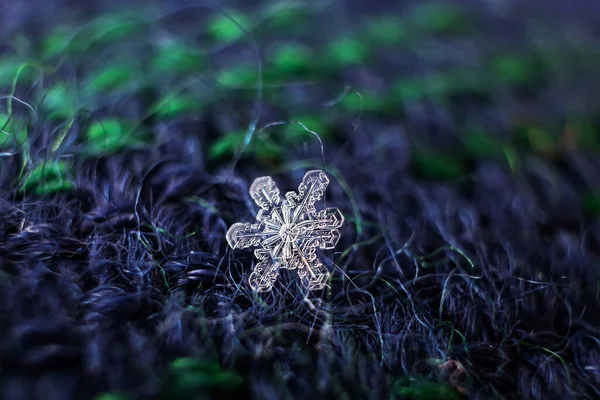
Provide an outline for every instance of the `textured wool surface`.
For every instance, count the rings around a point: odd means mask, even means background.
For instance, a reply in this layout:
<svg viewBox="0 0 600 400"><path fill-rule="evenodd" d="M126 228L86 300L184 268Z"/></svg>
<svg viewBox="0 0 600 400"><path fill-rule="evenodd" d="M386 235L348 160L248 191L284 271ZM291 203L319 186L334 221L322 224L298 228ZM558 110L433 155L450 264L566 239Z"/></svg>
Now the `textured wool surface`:
<svg viewBox="0 0 600 400"><path fill-rule="evenodd" d="M258 163L250 153L236 163L208 161L207 151L213 138L225 133L218 122L236 111L235 104L216 108L206 120L157 126L154 147L91 158L72 153L74 190L48 196L22 195L15 181L23 165L22 153L0 157L0 395L6 399L88 399L105 394L105 399L235 398L284 399L293 398L410 399L408 378L447 383L467 398L559 399L600 397L600 257L600 223L581 206L584 188L597 187L600 165L595 151L571 151L549 160L533 153L522 154L519 171L513 171L507 163L472 157L462 178L447 183L424 178L409 166L415 150L409 132L426 132L433 147L457 140L459 127L432 105L407 109L403 122L363 121L355 131L350 120L335 143L325 142L323 161L316 137L285 149L285 163ZM284 271L271 293L257 295L250 290L246 280L255 263L251 252L231 251L224 236L234 222L253 222L257 209L247 191L255 177L271 174L282 191L295 190L306 170L323 167L331 182L325 196L325 206L338 207L346 217L337 249L320 254L332 274L329 290L306 293L293 272ZM29 153L43 161L53 143L45 133L54 128L42 121ZM449 391L431 398L454 398Z"/></svg>

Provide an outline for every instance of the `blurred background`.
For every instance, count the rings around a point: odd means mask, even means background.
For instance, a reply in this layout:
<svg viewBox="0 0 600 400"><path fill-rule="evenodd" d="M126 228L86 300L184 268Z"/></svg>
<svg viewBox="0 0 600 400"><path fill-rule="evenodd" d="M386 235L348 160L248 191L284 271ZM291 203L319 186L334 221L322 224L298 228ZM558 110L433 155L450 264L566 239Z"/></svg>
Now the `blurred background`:
<svg viewBox="0 0 600 400"><path fill-rule="evenodd" d="M53 136L52 150L64 158L73 154L99 154L139 146L164 144L191 126L200 130L201 156L207 162L224 166L246 142L243 158L262 168L305 158L322 158L316 138L299 124L274 127L253 135L249 128L257 130L269 123L298 121L321 138L329 156L349 143L349 137L361 137L360 143L380 151L368 154L375 159L392 152L395 167L409 168L417 175L434 179L463 180L473 169L473 160L490 159L516 170L525 151L553 161L572 152L594 152L597 148L598 107L595 103L598 50L595 39L599 6L592 1L561 2L492 0L480 1L252 1L212 4L204 2L51 2L3 2L1 15L2 51L0 82L3 90L30 104L35 111L16 101L4 101L1 117L9 136L2 138L2 152L11 152L33 116L43 119ZM583 198L596 197L597 186L589 181Z"/></svg>

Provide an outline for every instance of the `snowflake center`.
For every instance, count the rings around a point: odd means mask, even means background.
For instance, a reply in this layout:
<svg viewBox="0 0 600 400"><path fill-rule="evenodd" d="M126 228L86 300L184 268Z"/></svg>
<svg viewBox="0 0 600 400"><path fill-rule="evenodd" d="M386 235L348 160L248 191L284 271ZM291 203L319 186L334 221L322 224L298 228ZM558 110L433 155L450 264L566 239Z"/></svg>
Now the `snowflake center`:
<svg viewBox="0 0 600 400"><path fill-rule="evenodd" d="M295 241L299 234L298 230L296 229L294 224L288 224L283 224L280 229L279 234L283 242L288 243Z"/></svg>

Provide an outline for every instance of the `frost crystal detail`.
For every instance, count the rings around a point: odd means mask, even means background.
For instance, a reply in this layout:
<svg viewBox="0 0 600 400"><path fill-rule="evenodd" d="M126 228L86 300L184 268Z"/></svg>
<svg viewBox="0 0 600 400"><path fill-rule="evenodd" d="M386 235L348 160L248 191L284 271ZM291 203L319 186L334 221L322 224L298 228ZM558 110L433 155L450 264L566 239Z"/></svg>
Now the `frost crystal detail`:
<svg viewBox="0 0 600 400"><path fill-rule="evenodd" d="M237 223L231 226L226 236L228 243L234 250L255 247L259 247L253 252L258 261L249 278L249 283L253 290L262 292L271 290L278 276L279 268L296 269L305 287L310 290L318 290L324 288L329 277L329 272L316 255L316 249L333 249L341 236L338 230L344 222L344 218L338 208L328 208L316 211L315 202L321 200L330 181L322 170L314 170L306 173L296 192L290 191L281 199L280 192L272 178L268 176L256 178L249 190L251 196L260 209L256 217L257 223Z"/></svg>

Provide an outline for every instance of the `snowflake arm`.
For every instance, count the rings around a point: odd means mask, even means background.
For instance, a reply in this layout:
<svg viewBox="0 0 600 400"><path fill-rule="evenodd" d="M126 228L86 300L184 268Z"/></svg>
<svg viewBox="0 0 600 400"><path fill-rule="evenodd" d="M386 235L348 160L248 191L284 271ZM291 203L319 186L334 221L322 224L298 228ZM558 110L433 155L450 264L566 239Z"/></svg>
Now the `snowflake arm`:
<svg viewBox="0 0 600 400"><path fill-rule="evenodd" d="M279 263L270 259L269 252L258 248L255 252L255 256L259 261L255 266L253 271L248 278L248 282L252 289L258 292L266 292L271 290L279 274L278 271L280 267Z"/></svg>
<svg viewBox="0 0 600 400"><path fill-rule="evenodd" d="M264 224L236 223L229 228L226 236L226 240L232 249L243 249L251 247L255 247L261 245L263 238Z"/></svg>
<svg viewBox="0 0 600 400"><path fill-rule="evenodd" d="M298 274L304 286L310 290L319 290L324 288L328 279L329 279L330 273L317 256L315 247L308 247L303 250L297 252L293 261Z"/></svg>
<svg viewBox="0 0 600 400"><path fill-rule="evenodd" d="M276 213L276 209L280 207L281 201L280 192L272 178L268 176L256 178L249 190L251 196L255 202L261 209L256 217L258 221L260 221L268 217L273 217L273 213Z"/></svg>
<svg viewBox="0 0 600 400"><path fill-rule="evenodd" d="M294 211L291 222L294 223L302 216L312 216L315 212L315 202L321 200L329 183L329 180L323 171L315 170L306 173L301 184L299 185L297 193L293 192L286 193L286 199Z"/></svg>

